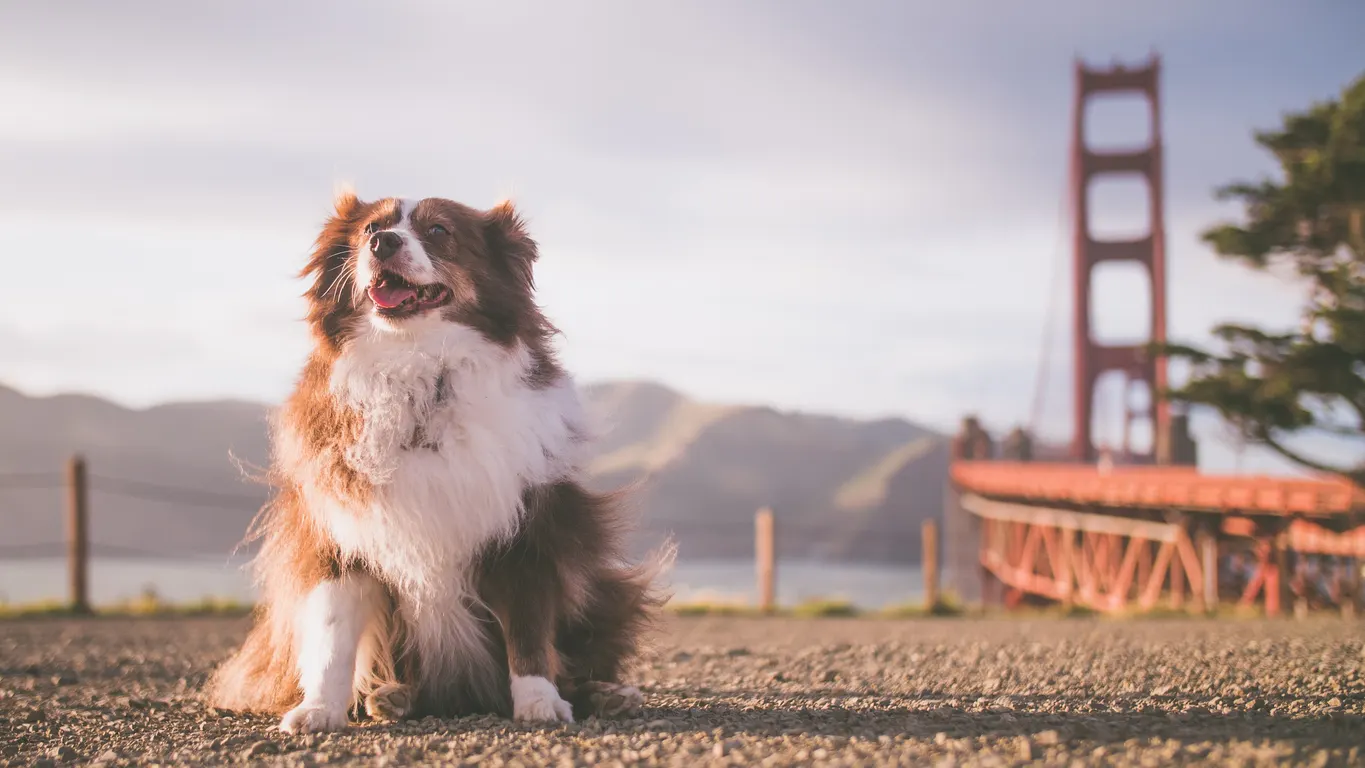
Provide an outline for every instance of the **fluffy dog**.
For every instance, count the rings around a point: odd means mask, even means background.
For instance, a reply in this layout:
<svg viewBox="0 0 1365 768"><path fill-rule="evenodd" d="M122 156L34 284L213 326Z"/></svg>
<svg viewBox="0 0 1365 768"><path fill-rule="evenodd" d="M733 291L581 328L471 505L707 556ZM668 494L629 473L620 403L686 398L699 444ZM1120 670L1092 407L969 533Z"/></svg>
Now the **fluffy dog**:
<svg viewBox="0 0 1365 768"><path fill-rule="evenodd" d="M445 199L363 201L343 191L300 277L311 278L308 319L315 344L292 393L273 419L271 482L278 490L253 527L262 544L253 564L261 595L253 628L241 649L220 667L208 685L209 699L220 708L282 713L281 729L292 733L342 729L352 714L378 718L495 713L523 721L562 721L630 712L642 705L641 693L619 680L661 601L653 580L672 554L667 548L633 567L624 561L622 516L616 499L586 489L581 469L591 431L572 379L559 364L551 343L554 330L535 302L533 270L538 248L510 203L482 211Z"/></svg>

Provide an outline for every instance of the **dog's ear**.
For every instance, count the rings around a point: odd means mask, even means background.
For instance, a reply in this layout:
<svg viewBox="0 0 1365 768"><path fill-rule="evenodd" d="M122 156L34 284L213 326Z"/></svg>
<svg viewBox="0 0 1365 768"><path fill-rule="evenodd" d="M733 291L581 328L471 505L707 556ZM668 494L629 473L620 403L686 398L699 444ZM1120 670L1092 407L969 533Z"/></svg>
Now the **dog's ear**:
<svg viewBox="0 0 1365 768"><path fill-rule="evenodd" d="M347 276L347 264L351 255L351 243L359 217L365 215L367 204L360 200L350 185L339 185L334 190L333 202L334 212L326 221L314 244L310 257L297 276L309 280L310 284L304 295L309 299L309 321L318 340L335 347L352 311L354 288Z"/></svg>
<svg viewBox="0 0 1365 768"><path fill-rule="evenodd" d="M334 187L333 195L335 214L339 219L350 219L361 205L353 185L348 182L340 182Z"/></svg>
<svg viewBox="0 0 1365 768"><path fill-rule="evenodd" d="M339 270L349 254L349 243L357 218L363 214L366 204L359 199L350 183L340 183L334 188L333 201L334 213L329 216L315 242L313 252L308 262L299 274L300 278L315 275L321 282L329 282L331 277L326 272ZM323 290L328 286L319 286L316 290Z"/></svg>
<svg viewBox="0 0 1365 768"><path fill-rule="evenodd" d="M510 201L503 201L484 214L484 234L491 258L533 288L533 264L538 258L538 248L536 242L527 233L524 221Z"/></svg>

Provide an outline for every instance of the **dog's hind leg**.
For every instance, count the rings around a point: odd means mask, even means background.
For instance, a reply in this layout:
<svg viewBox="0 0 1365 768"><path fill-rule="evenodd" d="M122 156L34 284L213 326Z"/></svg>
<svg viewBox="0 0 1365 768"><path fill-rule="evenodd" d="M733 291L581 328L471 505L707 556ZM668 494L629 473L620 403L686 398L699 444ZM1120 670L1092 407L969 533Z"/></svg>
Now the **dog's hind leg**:
<svg viewBox="0 0 1365 768"><path fill-rule="evenodd" d="M587 681L576 685L569 697L576 718L580 719L591 716L601 718L624 718L638 715L642 708L644 699L642 693L635 687L622 684L596 681Z"/></svg>

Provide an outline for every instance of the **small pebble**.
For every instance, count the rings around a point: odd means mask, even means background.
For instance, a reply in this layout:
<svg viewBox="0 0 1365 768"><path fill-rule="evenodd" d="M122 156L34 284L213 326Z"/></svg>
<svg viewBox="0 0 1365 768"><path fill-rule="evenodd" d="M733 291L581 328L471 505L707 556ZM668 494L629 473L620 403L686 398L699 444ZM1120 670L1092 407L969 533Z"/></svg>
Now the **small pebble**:
<svg viewBox="0 0 1365 768"><path fill-rule="evenodd" d="M1055 730L1048 730L1035 734L1034 739L1037 744L1049 746L1059 744L1061 740L1059 733Z"/></svg>
<svg viewBox="0 0 1365 768"><path fill-rule="evenodd" d="M256 742L243 752L243 757L247 759L276 754L279 752L279 747L275 742L261 740Z"/></svg>

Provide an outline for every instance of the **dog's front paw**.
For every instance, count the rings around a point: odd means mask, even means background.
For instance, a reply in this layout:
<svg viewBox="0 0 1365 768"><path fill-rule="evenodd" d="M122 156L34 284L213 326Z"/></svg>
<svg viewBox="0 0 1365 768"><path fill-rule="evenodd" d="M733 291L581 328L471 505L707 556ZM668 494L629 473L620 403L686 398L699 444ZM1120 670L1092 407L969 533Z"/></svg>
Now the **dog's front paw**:
<svg viewBox="0 0 1365 768"><path fill-rule="evenodd" d="M523 722L548 721L573 722L572 709L569 703L561 698L554 684L544 677L532 676L521 677L513 676L511 682L514 720Z"/></svg>
<svg viewBox="0 0 1365 768"><path fill-rule="evenodd" d="M314 705L305 703L287 712L280 722L279 729L284 732L294 734L310 733L343 730L347 725L347 713L345 709Z"/></svg>
<svg viewBox="0 0 1365 768"><path fill-rule="evenodd" d="M372 718L379 720L400 720L404 718L412 711L412 696L411 689L406 685L389 683L381 686L369 694L365 700L365 708L368 715Z"/></svg>

